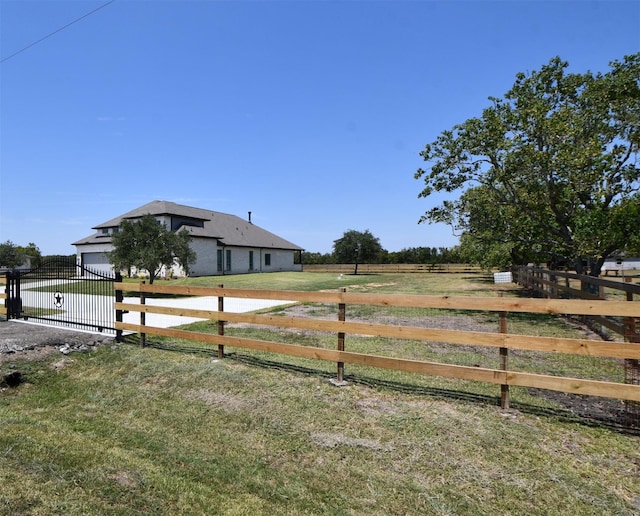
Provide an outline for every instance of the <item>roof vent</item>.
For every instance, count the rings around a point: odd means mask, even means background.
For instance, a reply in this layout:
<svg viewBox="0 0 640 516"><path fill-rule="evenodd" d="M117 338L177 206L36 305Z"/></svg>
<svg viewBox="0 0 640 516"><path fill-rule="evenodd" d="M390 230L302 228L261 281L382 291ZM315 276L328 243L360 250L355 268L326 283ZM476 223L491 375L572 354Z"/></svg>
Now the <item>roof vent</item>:
<svg viewBox="0 0 640 516"><path fill-rule="evenodd" d="M251 218L251 216L252 212L250 211L248 211L248 222L251 223L252 223Z"/></svg>

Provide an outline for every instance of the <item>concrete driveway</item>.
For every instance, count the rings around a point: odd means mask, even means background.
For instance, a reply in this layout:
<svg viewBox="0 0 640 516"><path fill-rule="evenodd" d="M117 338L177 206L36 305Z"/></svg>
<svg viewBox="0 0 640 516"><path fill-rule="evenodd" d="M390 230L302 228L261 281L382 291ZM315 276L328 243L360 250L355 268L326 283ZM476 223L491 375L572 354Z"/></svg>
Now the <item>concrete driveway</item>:
<svg viewBox="0 0 640 516"><path fill-rule="evenodd" d="M115 322L114 297L64 293L61 299L55 299L54 293L45 293L33 291L28 288L22 288L21 295L23 306L62 310L75 314L73 318L92 325L98 321L104 321L104 327L110 326ZM218 297L186 297L184 298L147 298L146 305L166 306L217 311L218 305ZM293 303L295 301L231 298L224 298L224 312L241 313ZM146 314L146 325L165 328L205 320L200 318L175 316L159 314ZM132 324L140 324L140 313L132 311L123 315L123 321ZM126 297L123 302L133 304L139 304L139 297ZM30 285L32 288L36 286L40 287L47 283L54 284L54 282L43 282L37 285ZM59 317L52 313L48 316L55 319ZM64 320L64 315L60 315L60 320ZM28 322L37 322L36 318Z"/></svg>
<svg viewBox="0 0 640 516"><path fill-rule="evenodd" d="M189 297L175 299L159 298L146 298L146 305L167 306L181 308L199 309L217 311L218 297ZM224 297L224 312L242 313L294 303L296 301L230 298ZM147 313L145 320L146 325L164 328L205 320L201 318L187 317ZM140 312L130 312L123 315L123 322L134 324L140 324ZM139 304L139 298L125 298L124 303Z"/></svg>

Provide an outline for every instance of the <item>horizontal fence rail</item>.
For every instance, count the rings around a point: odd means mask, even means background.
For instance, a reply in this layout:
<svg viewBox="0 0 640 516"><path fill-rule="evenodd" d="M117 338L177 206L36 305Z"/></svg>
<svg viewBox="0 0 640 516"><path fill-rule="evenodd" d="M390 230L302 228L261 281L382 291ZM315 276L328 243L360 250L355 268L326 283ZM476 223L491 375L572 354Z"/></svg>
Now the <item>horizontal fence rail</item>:
<svg viewBox="0 0 640 516"><path fill-rule="evenodd" d="M357 268L358 272L363 274L384 273L461 273L482 272L481 267L468 264L358 264ZM355 264L303 264L303 272L329 272L347 274L352 274L355 270Z"/></svg>
<svg viewBox="0 0 640 516"><path fill-rule="evenodd" d="M536 388L640 402L640 385L556 376L510 370L507 366L508 350L526 350L640 361L640 335L634 334L629 342L604 342L582 339L530 336L507 333L505 319L508 312L594 316L620 316L631 322L640 317L640 304L621 301L546 299L527 299L496 297L463 297L350 293L343 290L335 292L311 292L259 290L116 283L115 288L118 293L116 328L121 331L138 332L144 338L147 334L194 341L218 346L218 356L224 357L224 345L334 362L338 365L338 381L342 381L344 363L496 384L501 386L502 407L509 407L509 386ZM353 352L345 349L345 335L378 337L499 348L503 360L501 369L476 367ZM349 321L343 320L346 305L426 308L497 312L501 318L500 331L495 333L475 331L452 330ZM338 307L339 321L268 314L224 312L224 300L230 298L280 300L289 302L333 304ZM228 322L271 327L337 333L337 350L225 335L223 325ZM218 323L218 333L214 334L174 328L160 328L145 324L145 314L159 314L207 319ZM149 294L170 294L182 296L214 296L219 300L210 310L155 305L144 302ZM123 311L140 312L140 324L122 321ZM140 304L121 301L125 293L139 293Z"/></svg>
<svg viewBox="0 0 640 516"><path fill-rule="evenodd" d="M514 271L514 281L520 285L548 298L574 298L588 300L619 300L634 301L634 296L640 297L640 277L629 276L614 280L562 271L555 271L537 267L516 267ZM634 321L630 322L615 316L620 316L624 314L594 314L591 322L602 326L624 337L629 337L629 331L632 339L635 332ZM635 278L639 283L633 283Z"/></svg>
<svg viewBox="0 0 640 516"><path fill-rule="evenodd" d="M626 294L628 300L633 300L633 295L640 295L640 274L634 278L638 282L633 284L634 276L620 277L619 280L607 279L562 271L557 271L534 267L515 267L514 272L514 278L517 283L540 292L549 297L561 297L561 293L584 299L605 299L613 297L616 292ZM631 298L627 296L631 294Z"/></svg>
<svg viewBox="0 0 640 516"><path fill-rule="evenodd" d="M6 305L8 297L4 284L0 283L0 288L2 288L2 291L0 291L0 316L1 316L6 318L7 314L7 307Z"/></svg>

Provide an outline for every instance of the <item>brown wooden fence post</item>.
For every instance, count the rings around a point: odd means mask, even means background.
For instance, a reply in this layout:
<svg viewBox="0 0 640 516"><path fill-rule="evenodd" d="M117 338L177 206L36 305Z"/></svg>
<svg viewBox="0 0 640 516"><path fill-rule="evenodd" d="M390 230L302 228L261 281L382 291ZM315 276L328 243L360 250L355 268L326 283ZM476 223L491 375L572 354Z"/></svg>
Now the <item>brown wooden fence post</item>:
<svg viewBox="0 0 640 516"><path fill-rule="evenodd" d="M344 380L344 362L339 361L337 364L337 377L335 382L332 383L339 386L347 384ZM346 303L339 303L338 308L338 321L346 321ZM338 351L345 351L345 332L338 332L338 345L337 347ZM339 292L346 293L346 288L341 288Z"/></svg>
<svg viewBox="0 0 640 516"><path fill-rule="evenodd" d="M625 371L625 383L635 385L640 385L640 361L636 359L625 359L624 363ZM640 427L640 403L628 400L625 400L626 423L630 426ZM625 321L625 339L627 342L640 343L640 336L637 332L636 321L634 317L628 317ZM626 301L633 301L633 292L626 292ZM632 278L628 277L624 279L625 283L630 283Z"/></svg>
<svg viewBox="0 0 640 516"><path fill-rule="evenodd" d="M627 324L628 326L628 331L632 336L631 342L640 342L640 337L636 333L636 322L634 317L630 317ZM626 301L633 301L633 292L627 290L626 295ZM631 283L631 277L627 277L624 279L625 283Z"/></svg>
<svg viewBox="0 0 640 516"><path fill-rule="evenodd" d="M217 324L218 332L219 337L224 335L224 322L221 318L221 315L224 311L224 296L218 296L218 320ZM218 348L218 358L221 359L224 357L224 345L219 343ZM223 283L217 286L220 288L224 288Z"/></svg>
<svg viewBox="0 0 640 516"><path fill-rule="evenodd" d="M140 303L141 307L140 316L140 325L144 327L146 323L146 314L142 308L146 303L146 298L145 294L141 289L140 294ZM143 349L146 344L146 333L142 332L140 334L140 344ZM140 282L142 285L146 284L144 280Z"/></svg>
<svg viewBox="0 0 640 516"><path fill-rule="evenodd" d="M501 409L508 409L510 404L510 399L509 384L501 384ZM507 312L501 311L499 314L499 332L503 334L507 333ZM500 347L501 370L506 371L508 368L508 348L504 347ZM499 296L503 298L503 292L499 292Z"/></svg>

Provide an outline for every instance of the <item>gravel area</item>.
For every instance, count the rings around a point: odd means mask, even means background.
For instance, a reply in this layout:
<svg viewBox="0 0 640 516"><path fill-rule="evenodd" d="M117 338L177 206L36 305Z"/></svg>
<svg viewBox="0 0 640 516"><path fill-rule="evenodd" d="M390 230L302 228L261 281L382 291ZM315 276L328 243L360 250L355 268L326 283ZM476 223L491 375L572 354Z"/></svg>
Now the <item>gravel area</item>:
<svg viewBox="0 0 640 516"><path fill-rule="evenodd" d="M66 353L88 351L97 346L110 343L114 340L113 336L70 330L51 326L46 326L14 321L0 321L0 365L9 361L22 360L32 360L42 358L54 353Z"/></svg>

